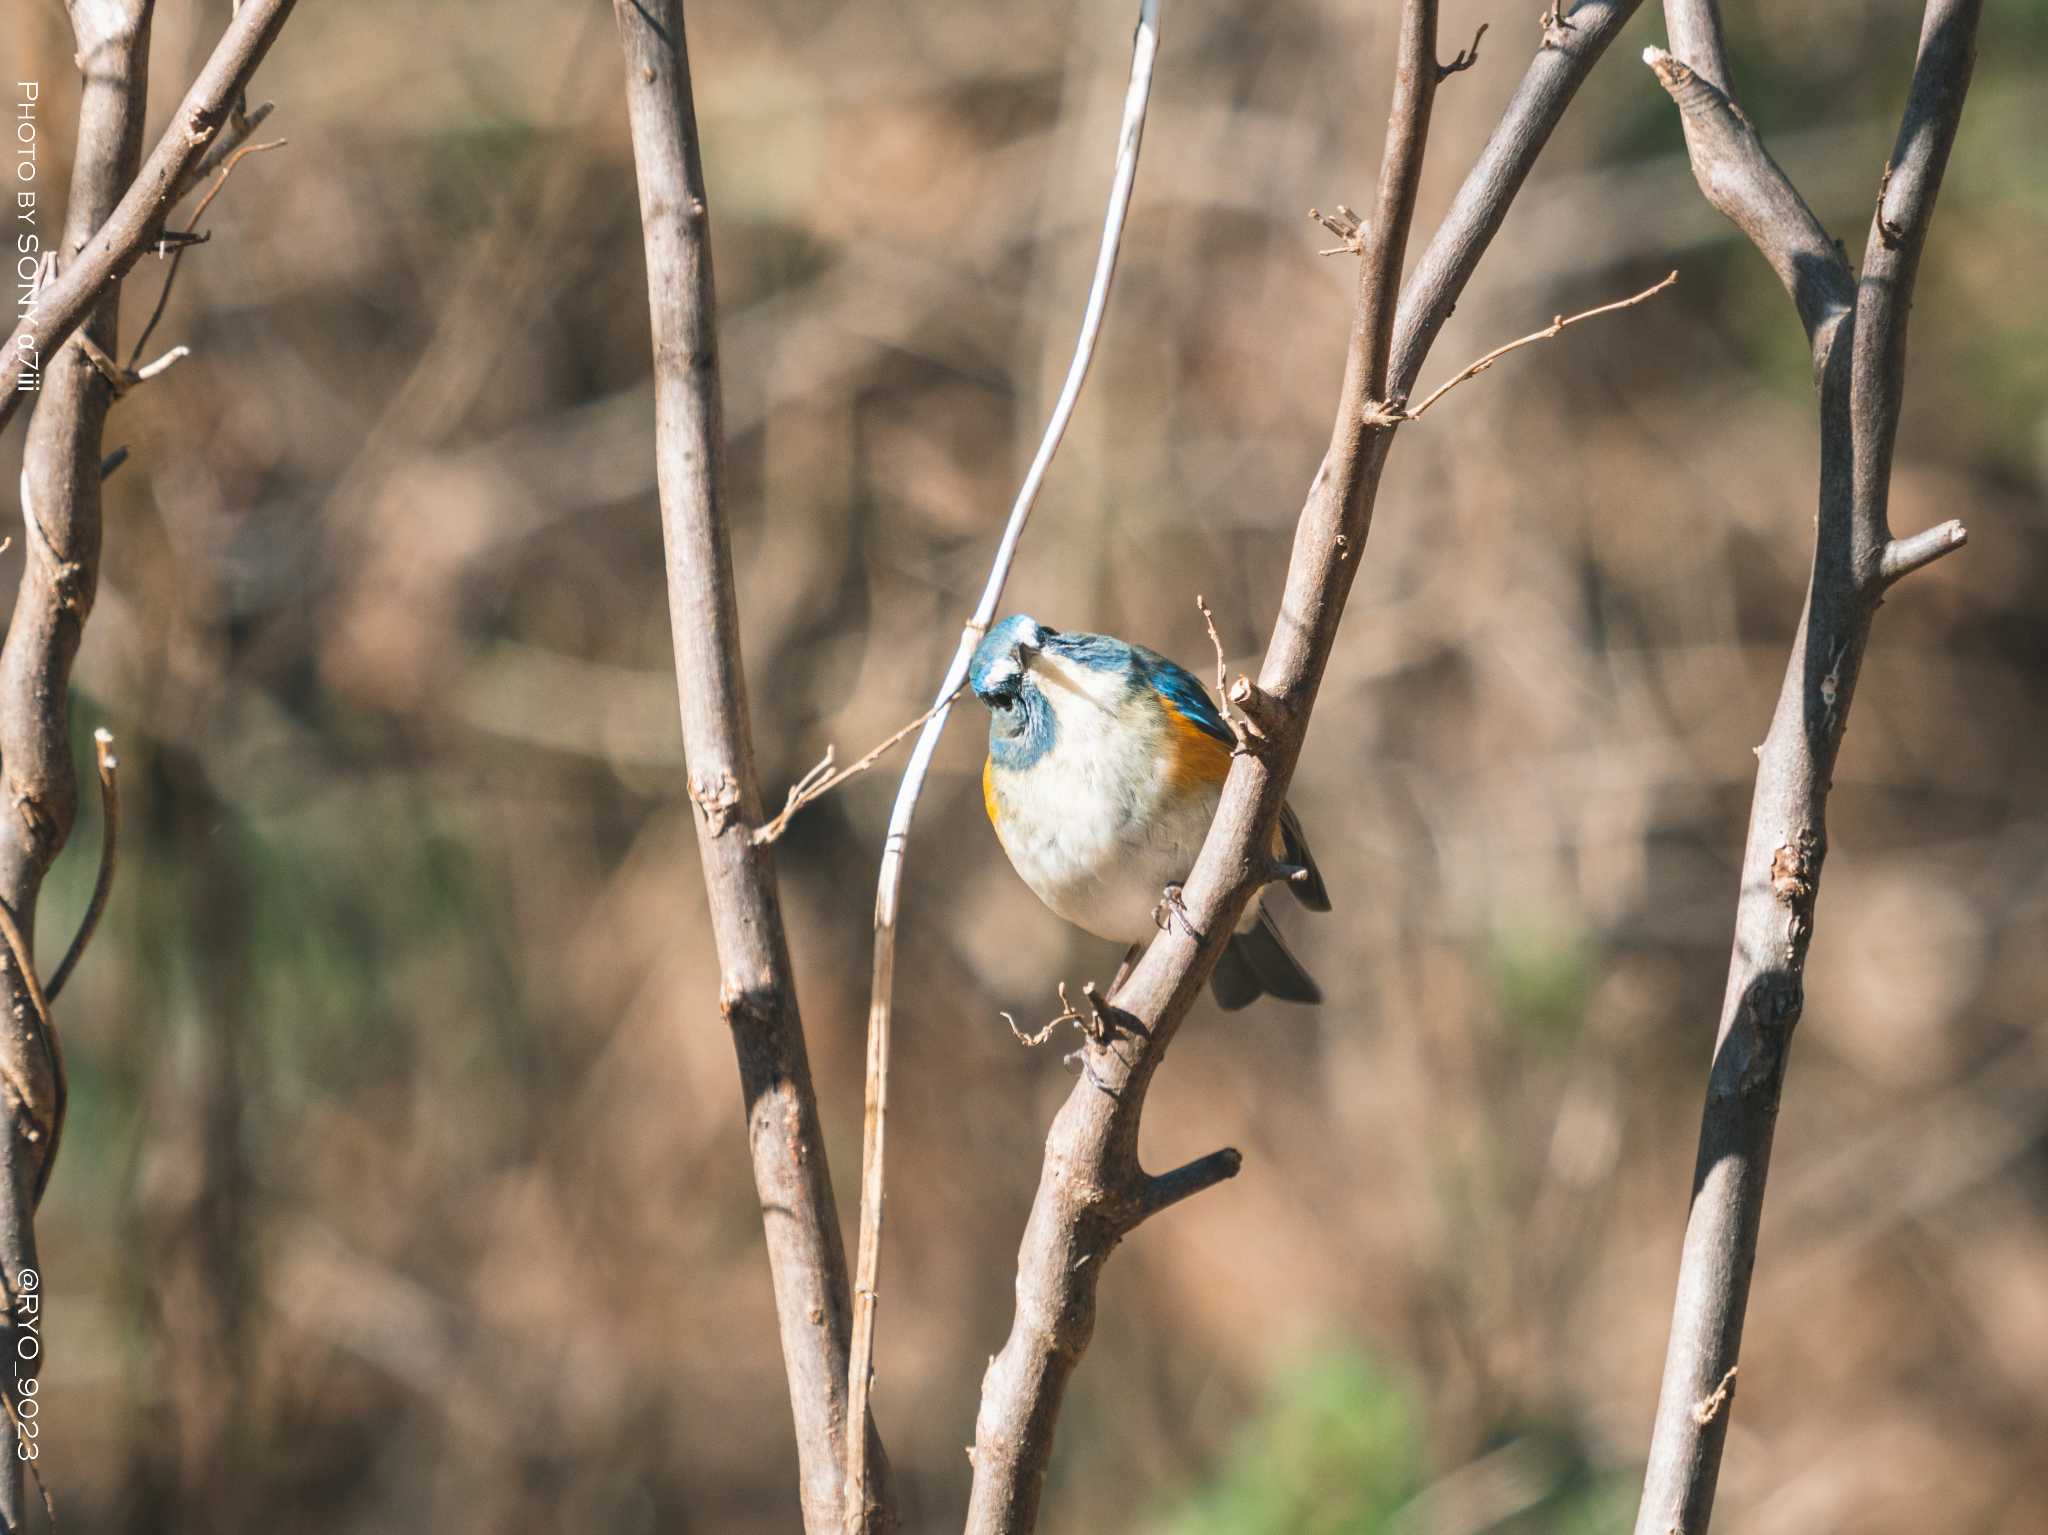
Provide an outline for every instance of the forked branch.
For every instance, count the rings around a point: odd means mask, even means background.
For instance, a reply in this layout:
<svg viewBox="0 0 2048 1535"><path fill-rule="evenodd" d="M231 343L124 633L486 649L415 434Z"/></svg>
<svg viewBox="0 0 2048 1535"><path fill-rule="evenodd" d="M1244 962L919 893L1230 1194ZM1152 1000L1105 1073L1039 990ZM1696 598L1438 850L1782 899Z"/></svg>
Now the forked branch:
<svg viewBox="0 0 2048 1535"><path fill-rule="evenodd" d="M1665 9L1677 58L1651 50L1645 59L1681 109L1696 179L1707 197L1741 226L1795 297L1820 383L1820 474L1812 578L1770 729L1758 753L1757 779L1739 887L1734 948L1714 1046L1675 1305L1636 1535L1702 1535L1708 1525L1734 1400L1742 1332L1791 1035L1803 1012L1805 965L1827 845L1826 801L1874 614L1889 583L1961 545L1968 535L1954 522L1897 542L1889 534L1886 508L1905 361L1905 327L1919 255L1959 120L1974 55L1980 0L1935 0L1928 6L1908 101L1857 280L1745 117L1735 111L1718 11L1711 0L1669 0Z"/></svg>
<svg viewBox="0 0 2048 1535"><path fill-rule="evenodd" d="M28 393L20 388L25 373L40 370L118 280L160 239L181 188L213 147L224 124L228 123L250 80L293 8L297 0L244 0L156 146L92 237L41 291L35 309L20 320L0 357L0 428L4 428Z"/></svg>

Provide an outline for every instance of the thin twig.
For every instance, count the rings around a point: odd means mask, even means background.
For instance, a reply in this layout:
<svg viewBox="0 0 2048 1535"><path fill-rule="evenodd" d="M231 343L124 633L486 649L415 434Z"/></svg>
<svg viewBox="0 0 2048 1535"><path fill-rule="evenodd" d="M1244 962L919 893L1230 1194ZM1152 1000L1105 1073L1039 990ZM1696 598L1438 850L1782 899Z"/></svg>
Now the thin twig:
<svg viewBox="0 0 2048 1535"><path fill-rule="evenodd" d="M774 819L753 831L752 840L757 847L771 844L781 837L796 814L809 804L871 767L890 750L923 725L942 707L951 702L955 694L951 693L891 735L845 769L833 772L834 750L829 746L823 759L789 790L785 806Z"/></svg>
<svg viewBox="0 0 2048 1535"><path fill-rule="evenodd" d="M1265 727L1253 719L1250 712L1237 706L1239 699L1249 700L1252 688L1248 678L1240 677L1236 686L1229 681L1224 649L1211 611L1203 595L1198 594L1196 600L1215 654L1216 666L1216 700L1218 709L1235 738L1234 754L1251 752L1266 737Z"/></svg>
<svg viewBox="0 0 2048 1535"><path fill-rule="evenodd" d="M972 652L989 627L1042 482L1074 410L1092 361L1106 310L1135 181L1160 34L1160 0L1141 0L1112 183L1098 255L1074 354L1044 434L1011 511L980 601L962 634L939 690L935 711L922 730L900 784L884 844L877 892L872 990L869 1018L859 1245L854 1286L854 1328L849 1370L849 1408L856 1431L849 1433L846 1495L850 1529L864 1498L866 1445L858 1426L867 1422L882 1225L890 1032L898 908L910 827L937 744L950 715L949 702L964 682Z"/></svg>
<svg viewBox="0 0 2048 1535"><path fill-rule="evenodd" d="M1060 1012L1035 1033L1026 1033L1009 1012L1000 1013L1018 1041L1029 1048L1041 1047L1061 1024L1070 1023L1084 1026L1087 1016L1074 1006L1067 995L1065 981L1058 983L1057 992L1061 1006Z"/></svg>
<svg viewBox="0 0 2048 1535"><path fill-rule="evenodd" d="M1453 75L1471 69L1479 60L1479 46L1490 24L1481 22L1469 48L1460 51L1448 64L1440 63L1436 64L1437 78L1439 84Z"/></svg>
<svg viewBox="0 0 2048 1535"><path fill-rule="evenodd" d="M101 727L94 732L97 773L101 790L103 827L101 856L94 889L77 933L47 986L47 998L53 1003L79 963L105 911L117 869L120 819L120 799L117 775L119 763L111 733Z"/></svg>
<svg viewBox="0 0 2048 1535"><path fill-rule="evenodd" d="M1566 329L1585 320L1634 307L1674 285L1680 275L1674 269L1665 279L1632 296L1568 316L1557 316L1549 326L1500 346L1477 359L1410 409L1394 413L1394 419L1412 421L1418 419L1452 389L1490 369L1499 360L1517 350L1545 340L1554 339Z"/></svg>
<svg viewBox="0 0 2048 1535"><path fill-rule="evenodd" d="M226 157L215 180L193 211L186 228L181 231L166 231L159 239L159 255L164 241L179 242L170 257L170 266L154 307L131 352L128 367L133 370L166 309L184 254L191 244L201 243L208 237L199 233L197 226L210 204L223 188L236 167L248 156L287 146L289 140L280 139L238 147ZM134 375L138 381L160 371L183 354L184 349L173 349L174 353Z"/></svg>

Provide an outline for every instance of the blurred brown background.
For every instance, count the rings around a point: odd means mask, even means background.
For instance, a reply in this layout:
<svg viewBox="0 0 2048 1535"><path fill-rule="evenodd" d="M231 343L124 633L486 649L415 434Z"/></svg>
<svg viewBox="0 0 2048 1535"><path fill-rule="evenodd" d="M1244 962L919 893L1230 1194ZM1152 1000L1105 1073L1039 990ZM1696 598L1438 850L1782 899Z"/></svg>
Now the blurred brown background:
<svg viewBox="0 0 2048 1535"><path fill-rule="evenodd" d="M40 1227L50 1316L43 1467L69 1529L783 1532L797 1524L788 1410L682 778L656 527L641 251L609 7L528 0L425 6L304 5L257 81L291 147L242 166L186 266L160 338L196 354L116 409L104 583L80 663L76 729L118 732L128 787L127 857L106 932L65 1003L72 1124ZM1285 920L1331 1003L1195 1020L1154 1095L1146 1156L1156 1166L1235 1143L1244 1176L1144 1229L1114 1260L1097 1339L1067 1406L1044 1527L1051 1532L1611 1532L1628 1527L1662 1352L1753 767L1806 579L1816 450L1803 342L1775 280L1693 190L1670 104L1636 56L1664 33L1650 6L1592 78L1423 375L1430 386L1488 346L1682 268L1674 293L1512 359L1404 433L1295 793L1340 911ZM1997 5L1921 281L1893 517L1902 532L1960 514L1972 545L1903 588L1880 620L1849 735L1717 1526L1734 1534L2048 1529L2048 705L2048 517L2048 187L2037 154L2048 5ZM1134 6L704 0L689 13L717 244L739 572L756 738L771 799L835 742L845 759L918 712L943 668L1069 354L1103 207ZM1386 113L1391 7L1175 3L1106 347L1024 549L1008 605L1155 644L1208 672L1196 592L1208 594L1235 660L1256 657L1337 391L1353 270L1303 210L1368 200ZM902 961L877 1404L914 1530L958 1522L980 1372L1008 1326L1014 1253L1064 1070L1004 1028L1117 958L1040 910L1004 863L978 804L982 716L970 705L949 734L916 836ZM1859 244L1910 70L1917 10L1834 1L1729 10L1742 97L1830 228ZM780 859L838 1191L853 1216L871 886L893 769L805 812ZM1431 228L1536 45L1535 9L1449 0L1446 44L1491 21L1480 64L1440 96L1419 230ZM8 67L42 83L49 171L67 163L76 85L58 2L10 12ZM153 125L190 81L228 7L163 0L156 27ZM95 811L52 882L43 929L57 944L90 889ZM158 285L150 262L129 283L130 335Z"/></svg>

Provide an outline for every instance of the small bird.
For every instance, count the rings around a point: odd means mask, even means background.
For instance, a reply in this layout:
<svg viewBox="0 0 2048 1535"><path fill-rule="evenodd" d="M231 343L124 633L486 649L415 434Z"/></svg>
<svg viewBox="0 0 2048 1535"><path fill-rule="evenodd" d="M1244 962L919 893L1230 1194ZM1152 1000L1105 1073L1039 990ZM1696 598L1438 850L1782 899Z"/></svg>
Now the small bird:
<svg viewBox="0 0 2048 1535"><path fill-rule="evenodd" d="M1129 945L1128 968L1190 873L1218 806L1236 738L1200 681L1156 651L1105 635L1061 632L1020 614L1001 619L984 637L970 661L968 683L990 712L990 748L983 775L985 807L1003 848L1020 877L1053 912L1094 935ZM1265 994L1289 1002L1319 1004L1322 992L1288 948L1257 894L1210 977L1212 993L1223 1009L1238 1010ZM1330 900L1293 811L1284 807L1273 850L1276 861L1305 871L1287 882L1304 907L1326 913Z"/></svg>

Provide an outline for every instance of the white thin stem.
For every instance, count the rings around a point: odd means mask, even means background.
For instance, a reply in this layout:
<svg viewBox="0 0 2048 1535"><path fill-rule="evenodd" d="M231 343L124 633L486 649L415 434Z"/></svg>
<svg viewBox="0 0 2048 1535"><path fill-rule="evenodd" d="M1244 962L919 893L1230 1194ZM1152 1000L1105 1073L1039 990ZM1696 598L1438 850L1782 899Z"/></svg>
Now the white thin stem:
<svg viewBox="0 0 2048 1535"><path fill-rule="evenodd" d="M1099 252L1074 354L1044 434L1017 495L981 597L937 691L933 713L919 735L901 781L885 837L877 888L873 982L868 1028L864 1149L850 1367L847 1499L850 1529L865 1507L868 1396L872 1370L883 1195L888 1070L897 915L910 828L937 746L977 644L990 626L1041 485L1073 413L1093 359L1106 308L1133 191L1160 34L1161 0L1141 0L1112 184Z"/></svg>

